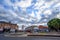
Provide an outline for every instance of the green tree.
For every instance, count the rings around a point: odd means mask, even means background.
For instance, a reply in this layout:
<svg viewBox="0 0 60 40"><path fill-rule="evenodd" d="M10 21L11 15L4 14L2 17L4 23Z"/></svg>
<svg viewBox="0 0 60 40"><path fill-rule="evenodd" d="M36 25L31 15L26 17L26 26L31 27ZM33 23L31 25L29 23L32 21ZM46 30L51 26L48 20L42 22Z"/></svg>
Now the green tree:
<svg viewBox="0 0 60 40"><path fill-rule="evenodd" d="M51 20L47 23L47 24L49 28L49 29L53 31L53 30L58 31L59 31L60 25L60 19L56 18L55 18Z"/></svg>

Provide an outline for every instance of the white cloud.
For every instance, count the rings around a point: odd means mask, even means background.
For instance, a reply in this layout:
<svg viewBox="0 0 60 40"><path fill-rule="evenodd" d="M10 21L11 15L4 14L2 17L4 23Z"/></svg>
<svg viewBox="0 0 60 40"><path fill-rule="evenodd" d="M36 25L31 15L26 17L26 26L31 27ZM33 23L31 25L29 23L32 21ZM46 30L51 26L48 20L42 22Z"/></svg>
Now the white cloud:
<svg viewBox="0 0 60 40"><path fill-rule="evenodd" d="M23 8L29 7L31 4L32 0L26 0L24 1L16 2L15 5L18 6L22 7Z"/></svg>
<svg viewBox="0 0 60 40"><path fill-rule="evenodd" d="M33 11L32 12L32 13L28 15L32 15L30 16L35 17L35 15Z"/></svg>
<svg viewBox="0 0 60 40"><path fill-rule="evenodd" d="M60 3L58 3L53 7L59 7L60 5Z"/></svg>
<svg viewBox="0 0 60 40"><path fill-rule="evenodd" d="M47 19L42 20L45 21L47 21Z"/></svg>
<svg viewBox="0 0 60 40"><path fill-rule="evenodd" d="M11 0L4 0L6 6L7 5L11 5L9 6L14 5L14 4L9 1Z"/></svg>
<svg viewBox="0 0 60 40"><path fill-rule="evenodd" d="M45 10L44 13L44 15L51 15L52 13L52 11L50 10Z"/></svg>
<svg viewBox="0 0 60 40"><path fill-rule="evenodd" d="M48 8L55 2L53 1L49 2L45 2L45 6L44 7Z"/></svg>
<svg viewBox="0 0 60 40"><path fill-rule="evenodd" d="M57 17L56 15L55 17L60 19L60 13L58 15L57 13Z"/></svg>
<svg viewBox="0 0 60 40"><path fill-rule="evenodd" d="M51 7L52 4L57 3L55 6L52 6L54 8L59 6L60 7L60 3L58 2L58 0L53 0L49 2L46 2L42 0L37 0L36 4L35 3L33 9L37 9L39 11L34 13L34 10L32 12L31 14L26 13L26 8L31 6L32 4L31 2L32 2L32 0L21 0L20 2L17 1L15 3L11 3L11 1L10 0L4 0L5 1L5 5L8 5L8 6L13 6L14 10L11 10L11 9L6 10L6 12L11 14L8 14L9 17L7 17L11 19L11 18L13 19L13 18L15 18L20 20L22 20L21 24L25 24L23 22L26 22L26 24L30 24L31 25L32 19L34 21L34 23L37 23L38 24L37 22L40 22L41 19L42 19L41 14L46 15L43 17L48 18L49 16L48 15L52 15L52 11L49 8ZM2 5L0 5L0 8L1 8L5 10L5 8L2 7ZM18 7L21 7L21 11L20 10L18 10ZM49 19L43 19L45 21ZM14 20L13 21L16 21L16 24L18 21ZM45 23L42 23L43 26ZM3 14L2 16L4 16ZM20 24L19 22L18 24ZM36 13L36 15L35 14ZM11 15L9 16L9 15ZM60 17L58 16L58 17ZM11 16L11 17L10 17ZM13 16L13 17L12 16Z"/></svg>
<svg viewBox="0 0 60 40"><path fill-rule="evenodd" d="M50 16L46 15L45 14L45 18L48 18Z"/></svg>
<svg viewBox="0 0 60 40"><path fill-rule="evenodd" d="M38 0L36 4L34 5L35 7L35 9L39 9L44 3L44 1L42 0Z"/></svg>

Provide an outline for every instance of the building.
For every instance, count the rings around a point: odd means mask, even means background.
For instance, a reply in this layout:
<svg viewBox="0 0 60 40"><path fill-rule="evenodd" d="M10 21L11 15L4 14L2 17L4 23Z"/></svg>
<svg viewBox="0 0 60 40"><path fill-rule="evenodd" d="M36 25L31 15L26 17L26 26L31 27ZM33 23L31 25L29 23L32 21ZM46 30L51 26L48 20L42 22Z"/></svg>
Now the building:
<svg viewBox="0 0 60 40"><path fill-rule="evenodd" d="M18 25L16 24L14 24L10 22L0 21L0 27L1 31L3 29L5 32L7 29L11 29L9 30L12 31L18 30ZM5 29L6 29L6 30L5 31Z"/></svg>
<svg viewBox="0 0 60 40"><path fill-rule="evenodd" d="M34 32L34 29L38 26L34 25L31 25L33 26L30 26L26 28L25 29L26 32Z"/></svg>
<svg viewBox="0 0 60 40"><path fill-rule="evenodd" d="M49 30L48 31L48 26L44 26L40 25L38 27L41 33L42 32L48 32Z"/></svg>
<svg viewBox="0 0 60 40"><path fill-rule="evenodd" d="M41 26L43 25L35 26L33 25L24 29L27 31L32 32L48 32L48 26Z"/></svg>

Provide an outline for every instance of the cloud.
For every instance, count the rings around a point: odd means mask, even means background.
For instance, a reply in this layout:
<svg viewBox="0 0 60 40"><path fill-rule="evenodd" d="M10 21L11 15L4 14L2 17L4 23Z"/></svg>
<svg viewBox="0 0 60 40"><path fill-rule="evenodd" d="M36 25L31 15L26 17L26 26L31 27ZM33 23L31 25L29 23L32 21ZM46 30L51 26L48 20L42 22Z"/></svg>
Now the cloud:
<svg viewBox="0 0 60 40"><path fill-rule="evenodd" d="M16 2L15 5L18 6L23 7L27 7L31 5L31 1L33 0L26 0L24 1Z"/></svg>
<svg viewBox="0 0 60 40"><path fill-rule="evenodd" d="M1 20L3 20L5 19L6 20L11 21L12 23L23 24L29 24L27 25L31 24L29 25L36 24L42 24L40 23L47 25L44 23L46 23L51 19L55 17L57 16L55 15L59 15L60 9L60 1L58 0L3 0L2 2L1 0L0 7L0 16L3 18L4 18L4 19L2 19L0 17ZM57 10L56 11L56 9L57 9ZM5 18L8 18L6 19Z"/></svg>
<svg viewBox="0 0 60 40"><path fill-rule="evenodd" d="M52 14L51 10L45 10L44 13L44 15L51 15Z"/></svg>
<svg viewBox="0 0 60 40"><path fill-rule="evenodd" d="M33 17L35 17L35 15L33 11L32 12L30 15Z"/></svg>

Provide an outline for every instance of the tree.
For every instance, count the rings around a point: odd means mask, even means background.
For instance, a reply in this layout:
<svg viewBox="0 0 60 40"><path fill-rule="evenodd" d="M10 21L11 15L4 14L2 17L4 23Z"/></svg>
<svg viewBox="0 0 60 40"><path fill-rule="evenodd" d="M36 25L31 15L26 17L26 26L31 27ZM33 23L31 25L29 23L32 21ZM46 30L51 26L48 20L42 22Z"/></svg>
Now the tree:
<svg viewBox="0 0 60 40"><path fill-rule="evenodd" d="M53 30L58 31L59 31L60 27L60 19L56 18L55 18L51 20L47 23L47 24L49 28L49 29L53 31Z"/></svg>

